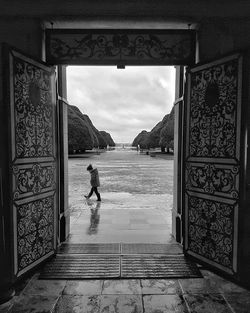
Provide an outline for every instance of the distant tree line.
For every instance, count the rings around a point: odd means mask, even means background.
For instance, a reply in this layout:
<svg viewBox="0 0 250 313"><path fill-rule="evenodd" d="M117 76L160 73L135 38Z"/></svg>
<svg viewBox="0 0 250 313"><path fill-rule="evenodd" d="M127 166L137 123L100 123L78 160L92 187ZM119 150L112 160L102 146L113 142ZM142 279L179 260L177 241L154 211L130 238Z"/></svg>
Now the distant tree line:
<svg viewBox="0 0 250 313"><path fill-rule="evenodd" d="M132 144L132 146L136 147L140 146L141 149L145 149L156 148L160 147L163 152L165 151L169 152L170 149L174 149L174 109L173 107L171 111L169 114L165 115L163 119L149 132L145 130L141 131L135 138Z"/></svg>
<svg viewBox="0 0 250 313"><path fill-rule="evenodd" d="M78 107L69 104L68 109L68 149L70 154L78 152L83 152L87 150L90 150L94 148L98 148L102 149L107 148L107 146L113 147L115 144L110 134L104 131L100 131L94 127L94 126L88 115L84 114L80 111Z"/></svg>

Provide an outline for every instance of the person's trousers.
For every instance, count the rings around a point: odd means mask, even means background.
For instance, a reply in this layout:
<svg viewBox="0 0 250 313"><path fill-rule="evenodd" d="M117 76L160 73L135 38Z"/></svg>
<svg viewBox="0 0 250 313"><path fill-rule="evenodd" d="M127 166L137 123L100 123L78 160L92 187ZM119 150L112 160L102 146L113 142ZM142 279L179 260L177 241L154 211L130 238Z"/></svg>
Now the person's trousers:
<svg viewBox="0 0 250 313"><path fill-rule="evenodd" d="M100 193L98 191L97 187L92 187L88 196L90 198L92 195L94 191L97 197L97 200L101 201L99 200L101 200Z"/></svg>

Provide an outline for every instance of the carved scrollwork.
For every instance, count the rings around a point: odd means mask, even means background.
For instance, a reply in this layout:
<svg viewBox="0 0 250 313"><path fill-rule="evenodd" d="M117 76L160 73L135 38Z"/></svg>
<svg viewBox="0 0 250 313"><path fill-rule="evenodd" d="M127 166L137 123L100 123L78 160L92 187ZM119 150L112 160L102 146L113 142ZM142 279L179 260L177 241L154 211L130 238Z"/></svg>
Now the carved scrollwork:
<svg viewBox="0 0 250 313"><path fill-rule="evenodd" d="M182 31L169 32L167 31L163 32L155 31L143 32L117 31L111 32L81 31L64 32L55 30L53 31L47 31L47 38L49 49L47 52L49 61L56 64L69 64L74 63L83 64L99 61L118 63L125 61L128 65L131 61L134 64L145 60L150 63L164 62L164 64L191 63L194 44L192 32Z"/></svg>
<svg viewBox="0 0 250 313"><path fill-rule="evenodd" d="M52 190L55 188L56 176L56 170L55 165L50 163L46 164L35 163L30 166L19 166L18 170L16 170L12 173L15 175L15 184L16 188L14 190L14 198L17 199L22 196L39 194L41 192Z"/></svg>
<svg viewBox="0 0 250 313"><path fill-rule="evenodd" d="M203 199L196 197L188 197L189 213L189 228L188 232L189 248L192 251L208 259L231 269L233 265L233 247L234 225L234 214L237 204L232 204L224 203Z"/></svg>
<svg viewBox="0 0 250 313"><path fill-rule="evenodd" d="M237 199L239 196L238 188L239 190L239 168L235 166L226 165L228 166L209 164L204 163L199 165L193 164L187 164L186 169L186 188L189 190L199 191L199 192L217 195L225 195L226 197L235 198Z"/></svg>
<svg viewBox="0 0 250 313"><path fill-rule="evenodd" d="M14 88L15 92L14 99L15 118L14 116L15 128L15 150L17 158L46 157L54 155L53 146L54 135L53 130L53 110L54 110L52 102L51 85L49 73L40 68L26 62L18 58L15 58L14 63Z"/></svg>
<svg viewBox="0 0 250 313"><path fill-rule="evenodd" d="M189 140L190 144L189 151L189 156L195 157L236 158L236 149L238 146L236 142L237 129L238 81L238 61L234 59L232 60L197 72L192 74L191 84L190 105L190 123Z"/></svg>
<svg viewBox="0 0 250 313"><path fill-rule="evenodd" d="M17 249L18 253L18 265L20 271L27 266L48 253L53 250L54 226L54 195L43 199L23 204L17 207L17 239L18 245Z"/></svg>

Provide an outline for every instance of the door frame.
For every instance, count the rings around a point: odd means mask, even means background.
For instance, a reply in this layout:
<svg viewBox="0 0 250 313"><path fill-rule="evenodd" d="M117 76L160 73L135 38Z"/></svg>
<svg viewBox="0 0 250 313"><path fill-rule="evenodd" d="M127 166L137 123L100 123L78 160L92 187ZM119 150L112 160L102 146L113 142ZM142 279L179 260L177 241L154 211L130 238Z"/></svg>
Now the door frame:
<svg viewBox="0 0 250 313"><path fill-rule="evenodd" d="M120 66L133 65L148 66L152 65L159 66L175 66L178 73L176 77L175 92L175 99L174 106L183 97L185 74L185 66L195 64L197 49L197 39L195 30L179 29L181 30L155 29L72 29L45 29L45 35L46 39L45 43L46 59L47 62L57 65L58 69L58 86L59 98L63 101L59 101L59 111L62 111L59 115L59 126L62 131L59 134L59 151L68 151L67 142L65 135L66 128L65 121L65 115L67 110L66 69L66 65L94 65L98 66L111 65L115 65L119 68ZM190 35L189 40L191 40L190 49L190 56L184 61L179 59L178 63L171 57L167 56L163 58L159 53L156 58L151 54L144 59L141 59L139 54L135 54L129 59L126 54L120 53L119 57L115 54L111 56L105 54L100 59L92 54L82 59L72 58L59 53L57 61L57 51L65 52L64 45L68 39L72 40L75 36L78 41L81 36L87 36L82 39L84 43L80 49L84 49L87 41L91 46L95 45L99 37L103 38L114 48L115 44L112 41L112 37L120 40L118 44L122 50L124 42L132 46L137 49L134 43L135 37L142 38L142 50L148 49L149 42L152 41L152 45L163 51L167 51L165 46L168 38L170 39L179 34L182 36ZM60 155L61 164L60 171L65 171L60 176L64 181L60 187L61 211L59 218L59 229L65 229L57 235L61 238L60 243L68 237L70 220L68 203L65 203L67 197L68 177L68 167L64 157ZM177 225L172 228L177 232L173 236L178 237L180 233L183 236L183 221L182 203L178 197L175 202L176 207L173 211L172 226L175 225L177 220L181 220ZM182 145L183 135L174 148L178 151L177 169L175 181L177 193L182 194L182 187L181 180L183 144ZM183 133L183 101L181 102L178 119L179 123L179 132ZM75 45L69 41L70 52L75 51ZM183 238L178 241L182 244Z"/></svg>

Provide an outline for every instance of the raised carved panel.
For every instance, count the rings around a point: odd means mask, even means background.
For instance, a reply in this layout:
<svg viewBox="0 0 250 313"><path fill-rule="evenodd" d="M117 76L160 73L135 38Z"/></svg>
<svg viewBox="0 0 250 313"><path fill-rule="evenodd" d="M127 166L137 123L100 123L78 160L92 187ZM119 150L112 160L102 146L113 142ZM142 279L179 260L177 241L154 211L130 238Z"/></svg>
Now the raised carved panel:
<svg viewBox="0 0 250 313"><path fill-rule="evenodd" d="M238 147L235 141L238 139L237 134L240 130L237 125L239 118L237 110L239 105L238 91L238 72L239 68L237 59L232 59L224 63L216 64L208 68L192 73L190 84L189 134L188 151L188 157L233 158L237 158Z"/></svg>
<svg viewBox="0 0 250 313"><path fill-rule="evenodd" d="M186 166L186 189L191 191L195 191L208 194L215 195L225 196L230 198L239 199L239 167L231 165L225 165L205 163L188 163Z"/></svg>
<svg viewBox="0 0 250 313"><path fill-rule="evenodd" d="M185 65L194 64L195 32L191 30L98 30L62 30L46 30L47 50L47 61L53 64L108 64L139 65L143 64L148 65Z"/></svg>
<svg viewBox="0 0 250 313"><path fill-rule="evenodd" d="M50 252L54 250L54 218L55 200L53 195L52 195L45 198L30 202L20 204L16 204L17 228L17 244L18 266L19 271L23 269L29 265Z"/></svg>
<svg viewBox="0 0 250 313"><path fill-rule="evenodd" d="M235 212L238 208L238 204L235 202L230 204L211 200L204 199L193 196L188 196L186 201L189 208L188 219L189 226L188 231L188 237L189 249L193 252L212 261L231 269L233 269L233 256L234 226L234 216Z"/></svg>
<svg viewBox="0 0 250 313"><path fill-rule="evenodd" d="M15 58L13 63L14 81L14 120L13 120L15 132L15 158L24 158L45 157L54 156L54 148L53 144L54 136L54 110L52 101L51 78L51 73L47 72L43 69L20 58Z"/></svg>
<svg viewBox="0 0 250 313"><path fill-rule="evenodd" d="M50 191L55 189L56 185L56 168L54 163L50 162L51 163L36 163L20 165L13 166L13 180L14 184L13 193L14 199L17 199L38 194L44 192Z"/></svg>

